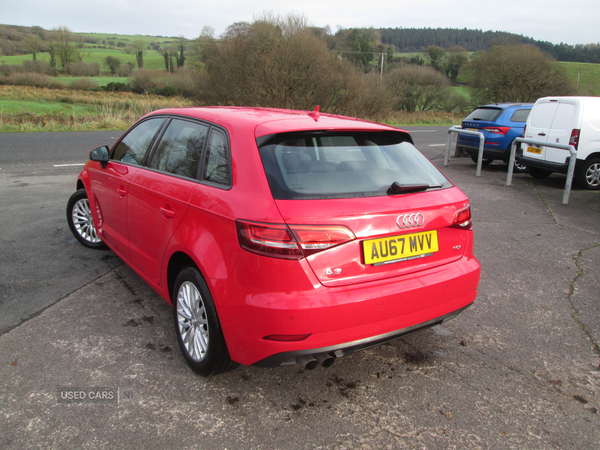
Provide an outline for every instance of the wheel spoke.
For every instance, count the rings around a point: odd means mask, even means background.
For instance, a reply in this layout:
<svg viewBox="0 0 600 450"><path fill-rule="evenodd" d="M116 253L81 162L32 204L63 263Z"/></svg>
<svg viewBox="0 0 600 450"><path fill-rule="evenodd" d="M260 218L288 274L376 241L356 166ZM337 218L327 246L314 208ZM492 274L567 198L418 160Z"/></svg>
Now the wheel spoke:
<svg viewBox="0 0 600 450"><path fill-rule="evenodd" d="M86 241L94 244L102 241L97 235L93 221L89 204L87 198L83 198L74 204L71 215L73 222L73 224L78 234Z"/></svg>
<svg viewBox="0 0 600 450"><path fill-rule="evenodd" d="M193 283L186 281L179 287L179 291L177 297L177 320L182 343L189 357L197 361L201 361L205 356L208 349L208 323L205 309L201 294L197 288Z"/></svg>
<svg viewBox="0 0 600 450"><path fill-rule="evenodd" d="M596 163L591 165L588 169L586 173L586 177L587 183L591 186L595 187L599 185L600 185L600 163Z"/></svg>

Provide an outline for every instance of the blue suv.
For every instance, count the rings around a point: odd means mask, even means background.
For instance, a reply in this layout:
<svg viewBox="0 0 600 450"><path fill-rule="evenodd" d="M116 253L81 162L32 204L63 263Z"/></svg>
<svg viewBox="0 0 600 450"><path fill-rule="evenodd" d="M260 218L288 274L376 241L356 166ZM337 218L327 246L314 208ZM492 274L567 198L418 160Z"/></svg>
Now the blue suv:
<svg viewBox="0 0 600 450"><path fill-rule="evenodd" d="M483 164L489 164L495 160L509 161L511 145L514 139L522 136L526 121L533 105L532 103L502 103L479 106L462 121L462 128L474 131L483 132L485 139ZM459 134L457 142L457 151L467 153L476 163L479 149L479 138L473 135ZM526 171L526 166L515 162L515 171Z"/></svg>

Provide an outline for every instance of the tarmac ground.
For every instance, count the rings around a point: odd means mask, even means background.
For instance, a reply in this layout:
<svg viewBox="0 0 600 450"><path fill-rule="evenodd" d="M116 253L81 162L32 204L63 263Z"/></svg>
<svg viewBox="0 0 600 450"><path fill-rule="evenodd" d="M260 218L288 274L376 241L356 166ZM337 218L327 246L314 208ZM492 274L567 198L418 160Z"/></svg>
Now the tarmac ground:
<svg viewBox="0 0 600 450"><path fill-rule="evenodd" d="M47 448L310 449L482 449L584 449L600 447L600 192L573 189L569 205L561 205L565 176L555 175L540 181L523 174L515 174L511 187L506 187L506 165L495 163L482 169L482 177L475 177L475 166L469 158L456 158L442 171L470 197L475 229L475 254L483 266L479 295L472 307L443 325L338 359L332 367L305 371L296 366L270 369L242 365L230 373L202 379L189 370L178 350L170 307L123 264L114 263L80 288L0 336L0 449ZM82 249L93 268L112 253ZM441 167L443 146L432 146L422 150ZM74 239L64 235L64 252L79 245Z"/></svg>

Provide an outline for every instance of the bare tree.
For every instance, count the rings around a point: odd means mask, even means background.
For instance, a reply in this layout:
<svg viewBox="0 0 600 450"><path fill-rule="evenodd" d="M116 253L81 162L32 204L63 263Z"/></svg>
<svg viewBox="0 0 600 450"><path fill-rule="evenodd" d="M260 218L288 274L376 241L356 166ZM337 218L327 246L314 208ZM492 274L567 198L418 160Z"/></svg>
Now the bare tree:
<svg viewBox="0 0 600 450"><path fill-rule="evenodd" d="M27 35L25 39L27 47L31 52L32 54L33 60L37 60L37 54L39 51L41 47L42 41L39 35L37 34L31 33Z"/></svg>
<svg viewBox="0 0 600 450"><path fill-rule="evenodd" d="M464 73L473 92L474 99L480 104L496 102L531 102L541 97L551 95L572 95L575 90L561 66L553 62L551 58L542 52L539 48L532 45L512 45L510 46L496 46L487 51L478 53L464 69Z"/></svg>
<svg viewBox="0 0 600 450"><path fill-rule="evenodd" d="M205 53L204 49L213 45L215 41L214 35L215 31L213 27L208 26L204 26L200 34L200 36L193 41L191 41L188 47L188 58L191 63L193 67L203 67L203 61L205 58Z"/></svg>
<svg viewBox="0 0 600 450"><path fill-rule="evenodd" d="M445 62L445 71L447 76L455 83L456 83L460 70L469 60L469 56L467 51L464 47L460 46L453 46L448 49L448 55Z"/></svg>
<svg viewBox="0 0 600 450"><path fill-rule="evenodd" d="M72 44L74 37L70 30L66 27L58 27L52 31L51 35L52 37L52 45L54 48L62 69L71 64L77 61L78 57L76 46Z"/></svg>
<svg viewBox="0 0 600 450"><path fill-rule="evenodd" d="M423 53L425 58L429 60L432 67L437 70L442 70L442 64L444 59L446 55L446 51L445 49L435 45L429 45Z"/></svg>
<svg viewBox="0 0 600 450"><path fill-rule="evenodd" d="M323 43L295 15L282 19L269 17L250 24L242 23L234 24L227 29L219 44L215 42L204 47L203 56L206 69L203 82L208 84L211 88L200 90L199 94L205 102L238 105L270 106L288 108L311 109L318 104L326 104L332 96L327 90L336 60Z"/></svg>

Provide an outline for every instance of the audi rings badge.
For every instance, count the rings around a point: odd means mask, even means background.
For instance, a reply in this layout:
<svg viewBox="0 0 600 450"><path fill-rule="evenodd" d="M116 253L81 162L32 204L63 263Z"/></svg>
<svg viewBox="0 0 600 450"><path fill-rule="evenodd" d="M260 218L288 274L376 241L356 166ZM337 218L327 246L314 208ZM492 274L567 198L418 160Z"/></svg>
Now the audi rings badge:
<svg viewBox="0 0 600 450"><path fill-rule="evenodd" d="M423 226L425 222L424 217L421 213L414 213L412 214L398 215L396 222L399 228L401 229L419 226Z"/></svg>

